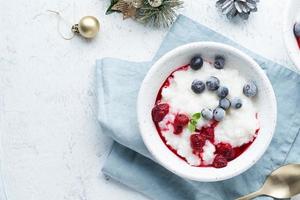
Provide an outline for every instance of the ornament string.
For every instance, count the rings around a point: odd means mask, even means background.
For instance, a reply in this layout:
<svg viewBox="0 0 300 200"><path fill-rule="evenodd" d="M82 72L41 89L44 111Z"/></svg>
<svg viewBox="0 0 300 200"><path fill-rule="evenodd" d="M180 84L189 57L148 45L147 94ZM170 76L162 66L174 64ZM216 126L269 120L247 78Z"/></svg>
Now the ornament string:
<svg viewBox="0 0 300 200"><path fill-rule="evenodd" d="M56 14L58 18L57 23L57 31L62 38L66 40L70 40L74 38L75 34L72 30L72 36L68 37L63 34L60 29L60 25L61 21L65 21L69 23L70 24L72 24L68 22L68 21L61 16L60 12L52 10L47 9L49 10L46 11Z"/></svg>

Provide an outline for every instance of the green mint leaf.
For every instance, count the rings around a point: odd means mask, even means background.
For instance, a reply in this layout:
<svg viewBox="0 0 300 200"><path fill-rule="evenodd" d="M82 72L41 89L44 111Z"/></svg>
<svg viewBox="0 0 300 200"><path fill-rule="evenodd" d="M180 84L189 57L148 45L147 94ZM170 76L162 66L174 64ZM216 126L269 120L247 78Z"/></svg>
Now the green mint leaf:
<svg viewBox="0 0 300 200"><path fill-rule="evenodd" d="M197 120L193 119L191 119L190 122L191 124L196 125L197 124Z"/></svg>
<svg viewBox="0 0 300 200"><path fill-rule="evenodd" d="M189 128L190 132L194 132L196 130L196 126L190 122L188 125L188 130Z"/></svg>
<svg viewBox="0 0 300 200"><path fill-rule="evenodd" d="M201 118L201 113L194 113L192 116L193 119L198 120Z"/></svg>
<svg viewBox="0 0 300 200"><path fill-rule="evenodd" d="M197 123L198 121L201 117L201 113L194 113L192 116L188 125L188 129L192 132L194 132L196 129Z"/></svg>

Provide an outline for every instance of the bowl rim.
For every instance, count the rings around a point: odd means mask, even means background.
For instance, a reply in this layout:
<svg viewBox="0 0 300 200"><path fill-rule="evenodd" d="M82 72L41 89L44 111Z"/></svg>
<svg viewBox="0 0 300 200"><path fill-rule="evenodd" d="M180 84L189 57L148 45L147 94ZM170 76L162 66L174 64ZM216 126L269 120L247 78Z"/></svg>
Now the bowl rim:
<svg viewBox="0 0 300 200"><path fill-rule="evenodd" d="M273 137L275 130L277 118L277 104L275 94L271 84L264 71L251 57L247 55L243 52L231 46L222 43L212 42L193 42L178 47L170 51L165 54L154 63L146 75L143 81L138 94L137 107L137 116L139 129L144 143L150 153L159 164L175 174L188 179L196 181L209 182L219 181L228 179L238 175L244 172L256 163L262 156L265 152L269 146ZM230 51L250 63L255 68L257 72L263 80L266 88L270 91L270 104L274 115L270 125L272 131L262 147L256 155L251 160L246 167L237 169L231 173L217 177L197 177L192 174L185 173L180 170L175 169L169 164L159 155L155 151L151 144L146 135L146 131L143 130L143 124L141 121L143 114L143 102L144 95L143 93L145 85L152 77L160 66L175 55L187 49L196 46L199 48L203 48L208 46L211 47L221 48L226 51Z"/></svg>
<svg viewBox="0 0 300 200"><path fill-rule="evenodd" d="M294 64L297 70L300 71L300 48L297 48L297 42L295 42L296 39L293 32L293 26L291 29L291 23L295 23L293 22L291 22L291 18L289 17L291 13L290 11L296 1L297 0L289 0L284 10L284 18L282 26L282 33L286 49L290 58ZM299 17L300 19L300 14ZM297 49L296 51L294 50ZM291 33L292 31L292 35ZM296 45L296 49L295 47Z"/></svg>

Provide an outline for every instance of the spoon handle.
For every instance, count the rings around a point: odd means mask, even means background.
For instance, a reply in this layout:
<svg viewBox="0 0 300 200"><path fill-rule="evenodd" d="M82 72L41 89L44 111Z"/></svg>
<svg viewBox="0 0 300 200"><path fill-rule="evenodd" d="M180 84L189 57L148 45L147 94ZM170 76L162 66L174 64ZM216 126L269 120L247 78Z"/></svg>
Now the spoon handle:
<svg viewBox="0 0 300 200"><path fill-rule="evenodd" d="M264 194L259 190L255 192L249 194L236 199L234 200L250 200L258 196L263 195Z"/></svg>

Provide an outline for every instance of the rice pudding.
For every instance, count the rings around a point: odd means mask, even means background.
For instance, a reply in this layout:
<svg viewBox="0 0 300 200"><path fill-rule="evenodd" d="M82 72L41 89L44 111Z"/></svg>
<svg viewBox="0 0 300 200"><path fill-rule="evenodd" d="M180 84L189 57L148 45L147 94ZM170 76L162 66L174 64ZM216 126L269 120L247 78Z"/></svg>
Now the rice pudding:
<svg viewBox="0 0 300 200"><path fill-rule="evenodd" d="M221 56L216 56L215 60L211 61L205 61L199 56L195 56L188 65L179 67L173 72L169 76L162 85L157 95L156 102L152 111L152 118L159 134L163 141L172 152L192 166L221 168L226 166L228 162L234 159L244 152L255 139L259 131L259 115L255 105L255 97L257 90L255 83L245 77L236 69L226 67L226 60Z"/></svg>

